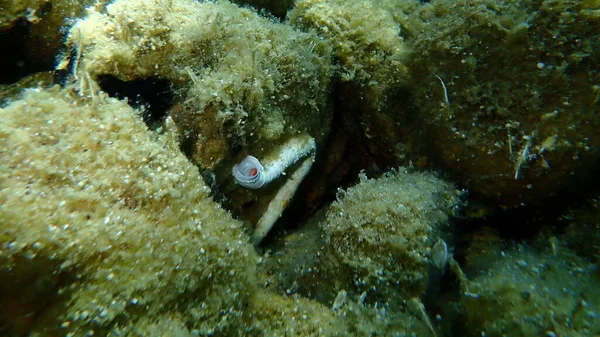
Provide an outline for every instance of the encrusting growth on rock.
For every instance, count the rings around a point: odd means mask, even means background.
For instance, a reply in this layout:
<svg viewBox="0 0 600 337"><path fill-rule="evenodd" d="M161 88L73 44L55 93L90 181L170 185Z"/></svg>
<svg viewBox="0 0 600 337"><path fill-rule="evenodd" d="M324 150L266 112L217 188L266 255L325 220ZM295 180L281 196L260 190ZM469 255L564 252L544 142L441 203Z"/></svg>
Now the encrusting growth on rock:
<svg viewBox="0 0 600 337"><path fill-rule="evenodd" d="M9 326L8 331L20 327L36 334L84 335L88 330L105 333L113 329L123 332L137 330L144 320L136 320L141 316L156 318L170 312L203 319L193 319L191 328L229 330L239 326L242 310L256 285L255 253L239 223L211 200L209 188L205 185L198 171L178 149L178 145L151 133L138 115L126 102L110 98L105 93L97 93L93 102L74 93L71 88L33 89L24 92L22 98L1 109L0 142L0 217L0 306L5 308L18 301L23 309L0 314L0 326ZM27 315L32 312L38 314L37 325L29 327ZM219 312L228 312L226 321Z"/></svg>

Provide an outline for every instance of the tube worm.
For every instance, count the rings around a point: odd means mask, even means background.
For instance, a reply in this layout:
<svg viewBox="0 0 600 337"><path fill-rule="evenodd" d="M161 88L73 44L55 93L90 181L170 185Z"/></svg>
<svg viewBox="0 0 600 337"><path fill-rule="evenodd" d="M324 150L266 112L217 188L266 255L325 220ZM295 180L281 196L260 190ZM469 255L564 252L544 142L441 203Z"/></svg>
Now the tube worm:
<svg viewBox="0 0 600 337"><path fill-rule="evenodd" d="M284 143L277 153L269 159L265 159L262 164L258 159L250 155L245 158L239 164L234 166L232 172L234 178L238 184L250 189L258 189L279 177L287 168L308 155L315 152L316 146L314 138L307 135L302 135L291 139Z"/></svg>
<svg viewBox="0 0 600 337"><path fill-rule="evenodd" d="M302 135L293 138L284 143L276 154L265 160L263 165L257 158L249 155L237 165L233 167L232 173L234 178L238 184L250 189L258 189L269 183L283 174L286 169L300 160L303 160L300 166L289 176L287 180L270 202L265 212L258 221L251 239L254 244L259 244L271 229L280 216L290 200L294 195L300 184L311 168L315 158L316 146L314 138L307 135Z"/></svg>
<svg viewBox="0 0 600 337"><path fill-rule="evenodd" d="M265 183L264 168L255 156L248 155L244 160L234 167L232 172L235 180L238 184L250 189L258 189L262 187Z"/></svg>

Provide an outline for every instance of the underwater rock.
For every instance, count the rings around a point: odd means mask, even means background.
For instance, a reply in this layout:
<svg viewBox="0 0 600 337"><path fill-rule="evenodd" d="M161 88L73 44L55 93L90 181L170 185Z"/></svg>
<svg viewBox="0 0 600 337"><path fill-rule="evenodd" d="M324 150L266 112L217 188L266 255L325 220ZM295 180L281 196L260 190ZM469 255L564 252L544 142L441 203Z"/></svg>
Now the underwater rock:
<svg viewBox="0 0 600 337"><path fill-rule="evenodd" d="M21 0L17 1L7 0L0 0L0 40L4 49L11 52L3 54L3 70L0 74L0 83L11 83L26 75L36 72L52 70L59 52L64 48L65 27L74 19L82 15L87 6L96 6L100 7L109 0Z"/></svg>
<svg viewBox="0 0 600 337"><path fill-rule="evenodd" d="M581 188L579 183L591 175L600 159L600 121L599 108L600 88L598 84L597 65L600 61L600 51L594 44L600 37L600 31L594 28L600 23L599 4L593 1L550 1L524 2L483 0L455 1L438 0L426 3L408 17L401 17L411 51L407 65L411 78L410 83L426 134L433 144L433 157L456 176L458 181L475 194L507 208L540 202L544 199Z"/></svg>
<svg viewBox="0 0 600 337"><path fill-rule="evenodd" d="M138 1L116 1L107 6L105 12L91 11L87 17L77 22L70 31L69 44L81 54L81 59L71 59L77 76L95 78L108 75L127 81L153 77L170 81L175 94L173 106L166 112L176 123L182 149L195 164L200 167L215 193L215 199L221 202L235 214L255 224L285 181L281 178L270 187L250 191L236 184L230 169L249 154L261 160L266 156L283 151L289 140L305 134L313 138L318 150L327 137L332 117L332 110L329 103L330 84L333 68L330 58L331 45L313 33L305 33L227 2L199 2L191 0L164 2L142 0Z"/></svg>
<svg viewBox="0 0 600 337"><path fill-rule="evenodd" d="M77 22L70 31L69 44L81 51L82 58L77 61L77 72L95 78L101 75L111 75L123 80L141 79L151 77L166 79L172 83L176 96L174 107L169 112L180 129L183 149L196 164L203 168L213 170L219 179L223 179L222 172L230 172L234 161L232 156L243 150L257 157L275 148L286 138L301 132L309 133L319 145L327 134L332 112L327 107L330 77L333 69L330 63L331 46L313 34L303 33L230 3L189 1L159 2L143 0L139 1L116 1L107 6L105 12L91 11L86 18ZM229 159L227 170L218 165L224 159Z"/></svg>
<svg viewBox="0 0 600 337"><path fill-rule="evenodd" d="M345 191L340 190L336 201L329 207L326 221L322 222L323 246L319 251L313 268L318 276L319 289L313 292L329 292L330 296L344 290L355 297L365 292L368 303L372 304L376 302L389 308L401 308L408 299L423 295L428 282L428 275L432 247L448 228L448 220L461 205L460 193L450 184L428 173L411 173L404 168L396 172L388 173L377 179L369 179L362 173L359 183Z"/></svg>
<svg viewBox="0 0 600 337"><path fill-rule="evenodd" d="M578 207L574 207L566 211L561 217L559 221L565 227L561 236L561 240L565 242L569 248L580 256L585 258L595 263L600 266L600 195L596 195L595 197L588 200L582 205Z"/></svg>
<svg viewBox="0 0 600 337"><path fill-rule="evenodd" d="M314 215L298 230L281 237L281 241L270 245L270 253L265 255L259 265L259 276L264 287L272 292L284 293L291 298L307 298L315 300L328 307L338 317L344 322L347 333L351 336L369 336L378 335L382 336L401 335L435 336L430 325L426 323L428 319L420 313L415 313L405 307L391 307L381 302L377 302L372 293L366 292L356 294L354 290L334 289L331 285L333 281L327 273L320 274L321 262L327 259L322 256L325 252L320 223L325 222L325 208ZM406 300L402 298L400 302Z"/></svg>
<svg viewBox="0 0 600 337"><path fill-rule="evenodd" d="M158 319L172 313L194 319L184 321L188 328L230 336L242 326L242 312L248 303L248 297L256 288L255 253L239 222L214 203L197 169L179 151L176 143L148 131L139 114L125 103L98 92L94 97L80 98L70 87L63 90L56 87L48 90L31 89L24 92L22 99L14 101L0 111L0 220L0 305L5 309L0 316L2 333L17 336L29 333L44 335L83 335L92 331L101 335L134 324L139 318Z"/></svg>
<svg viewBox="0 0 600 337"><path fill-rule="evenodd" d="M462 206L461 193L450 184L428 173L409 172L406 168L396 172L390 172L377 179L367 179L366 175L360 174L360 183L347 189L338 191L338 200L312 217L298 230L288 234L269 247L273 250L264 256L259 267L259 276L265 288L292 296L301 295L329 306L340 317L344 317L349 330L354 336L387 335L399 334L406 335L435 336L434 329L419 298L424 294L429 281L429 273L436 269L432 260L432 248L440 237L447 237L450 230L448 219Z"/></svg>
<svg viewBox="0 0 600 337"><path fill-rule="evenodd" d="M4 106L10 101L18 98L21 92L25 89L34 87L47 88L55 85L56 79L52 72L42 72L40 73L34 73L26 76L22 78L18 81L14 83L4 85L0 84L0 106Z"/></svg>
<svg viewBox="0 0 600 337"><path fill-rule="evenodd" d="M526 247L504 251L490 264L485 272L479 271L468 284L467 291L462 294L461 303L464 309L466 335L471 336L524 336L594 336L600 333L600 327L597 323L600 312L600 290L592 273L593 269L592 265L566 250L560 250L549 253L542 253Z"/></svg>
<svg viewBox="0 0 600 337"><path fill-rule="evenodd" d="M371 1L348 2L341 0L302 0L297 2L295 7L290 13L290 24L306 29L315 29L322 35L331 40L334 48L333 53L340 64L341 78L342 82L354 82L361 86L376 90L384 97L388 91L406 80L406 69L404 61L408 51L400 33L400 29L388 12L378 7Z"/></svg>
<svg viewBox="0 0 600 337"><path fill-rule="evenodd" d="M150 132L142 120L143 113L101 92L81 97L72 86L66 88L28 89L0 110L3 118L0 124L0 269L0 306L12 309L0 311L0 333L11 336L48 335L84 335L161 336L165 334L183 336L258 336L287 334L297 336L348 336L347 319L339 316L330 308L310 299L282 296L258 288L256 263L258 259L241 224L214 202L196 167L180 152L176 138L168 127L161 133Z"/></svg>
<svg viewBox="0 0 600 337"><path fill-rule="evenodd" d="M251 299L251 310L247 311L248 324L245 331L244 336L284 336L321 336L325 337L342 336L354 336L349 332L348 321L341 317L337 316L333 310L317 302L298 296L282 296L258 291Z"/></svg>
<svg viewBox="0 0 600 337"><path fill-rule="evenodd" d="M350 137L347 141L360 167L367 168L374 163L384 169L402 164L407 165L416 148L413 143L419 143L418 138L407 137L412 126L410 116L413 112L411 93L406 90L408 75L406 65L407 57L410 51L403 37L403 32L388 11L372 1L314 0L299 0L289 14L289 20L291 25L310 31L316 31L333 45L333 54L340 69L340 82L336 92L336 97L341 123L339 127Z"/></svg>
<svg viewBox="0 0 600 337"><path fill-rule="evenodd" d="M294 4L294 0L233 0L233 2L242 5L249 5L258 10L265 10L275 16L279 18L285 18L287 11L291 9Z"/></svg>
<svg viewBox="0 0 600 337"><path fill-rule="evenodd" d="M341 82L337 93L344 132L353 135L353 147L362 157L362 167L367 168L374 164L384 168L412 161L422 168L437 165L449 170L460 184L495 206L510 208L541 201L565 193L578 193L578 182L589 178L600 159L599 112L600 91L595 73L600 54L593 42L599 38L597 28L600 18L597 1L546 1L530 3L484 0L455 2L442 0L428 2L383 0L353 2L337 0L302 0L290 13L290 23L301 28L313 29L332 41L335 56L341 70Z"/></svg>

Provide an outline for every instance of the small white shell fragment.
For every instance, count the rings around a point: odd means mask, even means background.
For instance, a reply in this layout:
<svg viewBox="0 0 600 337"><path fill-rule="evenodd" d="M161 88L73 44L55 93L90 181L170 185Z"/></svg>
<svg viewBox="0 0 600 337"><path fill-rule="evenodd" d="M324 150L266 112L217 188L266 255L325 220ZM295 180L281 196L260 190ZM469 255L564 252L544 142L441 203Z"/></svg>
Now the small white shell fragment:
<svg viewBox="0 0 600 337"><path fill-rule="evenodd" d="M347 297L347 293L345 290L341 290L337 295L333 303L332 308L335 312L336 311L340 309L345 305Z"/></svg>
<svg viewBox="0 0 600 337"><path fill-rule="evenodd" d="M444 270L448 262L449 257L447 245L443 239L439 239L436 243L432 248L432 261L435 266L441 270Z"/></svg>
<svg viewBox="0 0 600 337"><path fill-rule="evenodd" d="M367 295L366 291L362 292L359 298L359 299L358 303L364 305L365 303L365 302Z"/></svg>

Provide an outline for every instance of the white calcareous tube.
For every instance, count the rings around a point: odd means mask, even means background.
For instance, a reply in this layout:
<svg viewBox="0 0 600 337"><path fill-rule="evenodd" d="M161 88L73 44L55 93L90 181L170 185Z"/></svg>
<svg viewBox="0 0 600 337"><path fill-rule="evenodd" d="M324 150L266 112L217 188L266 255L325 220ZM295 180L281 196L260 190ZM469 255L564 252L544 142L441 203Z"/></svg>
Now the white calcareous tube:
<svg viewBox="0 0 600 337"><path fill-rule="evenodd" d="M264 168L255 156L248 155L244 160L234 167L232 172L235 180L239 184L247 188L252 189L258 189L262 187L265 183L264 174Z"/></svg>
<svg viewBox="0 0 600 337"><path fill-rule="evenodd" d="M258 220L251 238L251 243L258 244L266 236L283 212L294 195L300 184L310 170L314 161L314 154L305 159L300 166L294 173L290 175L288 179L269 204L267 209L261 218Z"/></svg>
<svg viewBox="0 0 600 337"><path fill-rule="evenodd" d="M281 215L289 202L294 195L300 184L311 168L315 158L316 150L315 139L307 135L300 135L289 140L280 148L278 152L264 160L263 164L256 158L250 155L245 158L238 165L234 166L232 171L235 181L240 185L250 189L258 189L282 175L286 169L300 160L303 160L300 166L291 174L270 203L266 211L258 221L251 239L254 244L260 243L270 230Z"/></svg>
<svg viewBox="0 0 600 337"><path fill-rule="evenodd" d="M258 189L276 179L289 167L310 154L314 154L316 148L315 139L307 135L302 135L297 137L292 138L282 145L278 153L264 160L262 164L258 159L253 156L249 155L237 165L234 166L232 172L234 178L238 184L250 189Z"/></svg>

